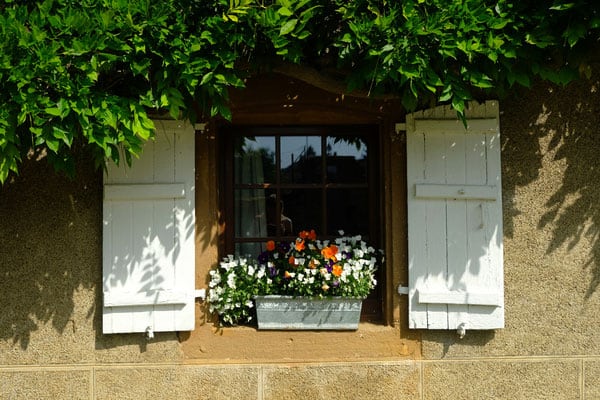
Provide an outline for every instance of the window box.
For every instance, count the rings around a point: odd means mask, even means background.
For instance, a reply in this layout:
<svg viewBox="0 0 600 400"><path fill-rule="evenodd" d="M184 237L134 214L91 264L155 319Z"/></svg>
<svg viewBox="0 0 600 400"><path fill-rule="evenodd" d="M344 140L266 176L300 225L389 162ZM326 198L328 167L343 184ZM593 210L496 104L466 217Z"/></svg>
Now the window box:
<svg viewBox="0 0 600 400"><path fill-rule="evenodd" d="M337 297L329 298L315 298L270 295L266 296L256 296L255 300L258 325L258 330L357 330L362 306L362 299Z"/></svg>

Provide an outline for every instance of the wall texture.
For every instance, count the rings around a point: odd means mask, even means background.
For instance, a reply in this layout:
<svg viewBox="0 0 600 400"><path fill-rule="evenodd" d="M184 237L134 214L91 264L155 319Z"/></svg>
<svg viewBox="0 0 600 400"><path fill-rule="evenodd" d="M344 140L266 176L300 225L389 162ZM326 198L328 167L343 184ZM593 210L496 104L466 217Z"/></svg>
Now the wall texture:
<svg viewBox="0 0 600 400"><path fill-rule="evenodd" d="M529 90L519 90L501 102L501 115L503 179L506 328L493 332L468 332L462 340L453 332L415 332L420 350L356 362L349 353L340 362L288 359L279 363L252 363L221 360L212 363L186 349L186 335L160 334L148 343L142 335L105 335L100 334L101 255L101 172L95 172L83 154L79 163L77 180L71 181L49 170L38 154L24 164L22 175L0 188L0 399L142 399L146 398L211 399L323 399L327 398L428 399L600 399L600 173L600 84L598 79L559 88L540 84ZM406 334L398 333L399 342Z"/></svg>

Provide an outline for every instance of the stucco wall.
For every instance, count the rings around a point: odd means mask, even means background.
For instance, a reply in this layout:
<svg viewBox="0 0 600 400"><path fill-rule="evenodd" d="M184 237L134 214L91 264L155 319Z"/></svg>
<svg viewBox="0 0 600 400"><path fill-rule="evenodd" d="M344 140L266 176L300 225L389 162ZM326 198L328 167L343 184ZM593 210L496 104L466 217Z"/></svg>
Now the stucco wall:
<svg viewBox="0 0 600 400"><path fill-rule="evenodd" d="M532 90L520 90L501 102L506 318L506 329L491 332L469 332L462 340L453 332L420 332L421 358L389 357L380 361L306 363L299 360L265 364L210 363L185 356L184 336L160 333L149 343L140 335L104 335L100 334L101 250L101 173L95 171L83 155L78 167L78 178L72 182L48 169L43 161L26 161L22 174L0 190L0 398L14 399L45 398L117 399L136 398L220 399L237 398L260 399L298 398L459 399L591 399L600 397L600 180L600 83L596 79L562 88L539 85Z"/></svg>

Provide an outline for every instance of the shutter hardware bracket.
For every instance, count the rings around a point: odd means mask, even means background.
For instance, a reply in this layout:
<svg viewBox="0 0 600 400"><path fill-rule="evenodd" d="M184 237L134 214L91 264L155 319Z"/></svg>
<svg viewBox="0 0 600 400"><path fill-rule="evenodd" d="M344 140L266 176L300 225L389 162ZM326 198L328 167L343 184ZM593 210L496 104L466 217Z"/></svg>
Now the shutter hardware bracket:
<svg viewBox="0 0 600 400"><path fill-rule="evenodd" d="M465 337L466 333L466 323L462 322L458 327L457 329L457 333L459 337L459 339L463 339Z"/></svg>
<svg viewBox="0 0 600 400"><path fill-rule="evenodd" d="M154 338L154 332L152 327L150 326L148 326L145 331L146 336L146 340L149 341Z"/></svg>

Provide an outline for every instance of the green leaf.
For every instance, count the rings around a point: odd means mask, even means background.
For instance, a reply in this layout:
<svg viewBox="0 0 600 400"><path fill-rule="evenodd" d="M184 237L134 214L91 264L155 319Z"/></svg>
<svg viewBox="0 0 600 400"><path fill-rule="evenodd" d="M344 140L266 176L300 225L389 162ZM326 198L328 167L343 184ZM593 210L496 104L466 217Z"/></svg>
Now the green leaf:
<svg viewBox="0 0 600 400"><path fill-rule="evenodd" d="M278 14L282 16L289 16L293 15L293 13L289 8L285 7L280 7L277 11Z"/></svg>
<svg viewBox="0 0 600 400"><path fill-rule="evenodd" d="M288 21L281 27L280 31L280 35L283 36L284 36L288 34L293 31L296 26L298 19L292 19Z"/></svg>

